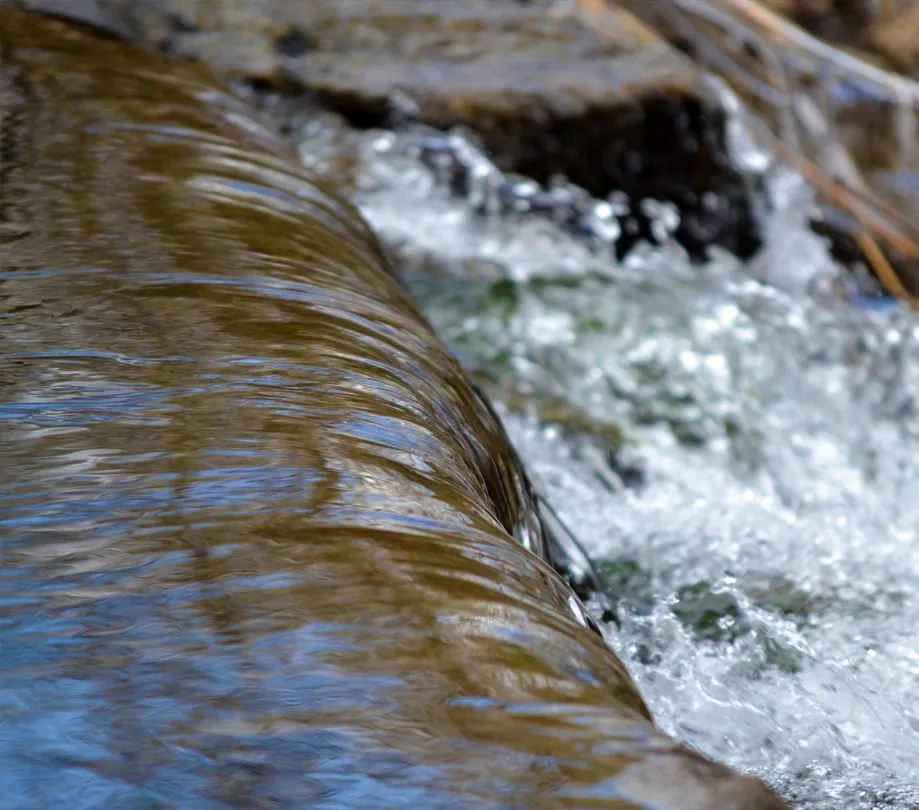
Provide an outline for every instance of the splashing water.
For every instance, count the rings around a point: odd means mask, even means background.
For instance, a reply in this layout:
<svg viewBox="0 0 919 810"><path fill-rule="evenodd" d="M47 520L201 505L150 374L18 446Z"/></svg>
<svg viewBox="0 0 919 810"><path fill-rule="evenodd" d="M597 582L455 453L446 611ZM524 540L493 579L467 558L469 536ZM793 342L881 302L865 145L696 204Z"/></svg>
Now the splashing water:
<svg viewBox="0 0 919 810"><path fill-rule="evenodd" d="M772 203L762 254L748 268L722 252L696 268L671 240L673 212L659 206L660 247L642 246L618 263L612 255L622 200L584 202L574 191L558 192L555 206L526 204L545 191L501 174L466 141L452 140L473 181L458 189L417 136L370 133L366 139L359 205L387 241L436 327L500 404L512 437L555 508L596 560L618 598L621 627L609 626L609 641L626 661L662 727L714 757L767 778L797 807L809 810L903 810L919 807L919 429L916 412L919 330L913 317L896 306L867 308L827 294L825 281L836 272L825 246L806 226L812 194L798 176L773 168L768 180Z"/></svg>

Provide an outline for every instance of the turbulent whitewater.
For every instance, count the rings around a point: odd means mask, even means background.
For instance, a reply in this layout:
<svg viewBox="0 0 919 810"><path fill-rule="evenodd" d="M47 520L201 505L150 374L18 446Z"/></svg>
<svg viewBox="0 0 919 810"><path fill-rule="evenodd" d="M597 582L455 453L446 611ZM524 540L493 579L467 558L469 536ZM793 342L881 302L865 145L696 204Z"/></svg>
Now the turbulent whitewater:
<svg viewBox="0 0 919 810"><path fill-rule="evenodd" d="M698 267L666 235L674 213L661 206L662 241L616 261L606 246L538 215L488 212L481 196L510 183L472 149L471 176L481 181L462 197L444 187L415 134L370 133L365 139L359 200L364 214L386 239L436 327L499 404L514 440L551 503L598 563L618 601L619 626L608 624L608 640L626 661L661 725L706 753L764 776L806 810L904 810L919 807L919 426L916 416L919 337L915 318L895 305L840 293L827 247L805 226L813 195L798 176L774 167L768 175L766 249L748 266L721 252Z"/></svg>

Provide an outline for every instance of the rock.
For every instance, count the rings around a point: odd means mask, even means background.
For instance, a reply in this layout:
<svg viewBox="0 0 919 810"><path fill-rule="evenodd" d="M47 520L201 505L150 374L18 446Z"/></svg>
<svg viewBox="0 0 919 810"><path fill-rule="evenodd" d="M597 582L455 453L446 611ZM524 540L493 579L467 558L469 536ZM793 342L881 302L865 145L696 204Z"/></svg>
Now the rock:
<svg viewBox="0 0 919 810"><path fill-rule="evenodd" d="M704 256L709 245L720 245L746 258L759 246L758 228L752 208L750 182L732 167L725 152L724 110L700 70L624 11L612 7L599 17L602 35L575 15L556 12L557 4L501 0L314 0L308 3L187 0L96 0L134 37L175 55L204 59L230 78L316 100L361 128L389 125L395 96L424 123L443 129L459 126L472 128L498 166L544 183L559 173L600 199L615 190L627 193L635 210L644 198L675 202L683 217L675 236L696 257ZM621 239L626 249L638 238L653 239L648 218L640 213L640 230Z"/></svg>
<svg viewBox="0 0 919 810"><path fill-rule="evenodd" d="M886 57L897 69L919 78L919 2L913 0L908 3L901 3L873 22L868 33L868 41L875 49Z"/></svg>
<svg viewBox="0 0 919 810"><path fill-rule="evenodd" d="M876 0L872 2L852 2L848 0L762 0L765 6L795 22L822 39L849 48L859 49L864 57L882 62L887 67L919 77L919 2L915 0Z"/></svg>

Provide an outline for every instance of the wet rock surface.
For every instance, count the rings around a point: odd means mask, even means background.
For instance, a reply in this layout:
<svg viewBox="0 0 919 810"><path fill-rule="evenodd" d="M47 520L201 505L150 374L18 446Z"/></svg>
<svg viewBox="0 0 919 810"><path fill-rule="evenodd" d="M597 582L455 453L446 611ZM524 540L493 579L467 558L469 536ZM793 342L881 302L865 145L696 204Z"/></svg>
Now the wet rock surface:
<svg viewBox="0 0 919 810"><path fill-rule="evenodd" d="M842 0L766 0L765 5L790 18L821 38L874 53L879 58L898 70L919 76L919 4L914 0L881 0L877 2L846 2Z"/></svg>
<svg viewBox="0 0 919 810"><path fill-rule="evenodd" d="M446 131L455 126L471 128L497 166L547 185L558 174L600 199L614 191L626 194L637 214L619 246L624 252L640 239L654 240L649 218L641 213L639 202L647 198L676 204L681 216L676 238L698 259L717 244L745 258L759 247L759 229L753 209L751 181L731 166L725 147L725 113L711 86L690 61L618 10L610 10L604 36L547 2L454 2L450 0L325 0L310 3L179 0L95 0L92 17L110 18L118 29L130 31L133 38L177 56L202 59L227 76L255 87L260 92L274 91L296 99L296 106L332 110L357 129L415 121ZM27 0L40 7L50 0Z"/></svg>

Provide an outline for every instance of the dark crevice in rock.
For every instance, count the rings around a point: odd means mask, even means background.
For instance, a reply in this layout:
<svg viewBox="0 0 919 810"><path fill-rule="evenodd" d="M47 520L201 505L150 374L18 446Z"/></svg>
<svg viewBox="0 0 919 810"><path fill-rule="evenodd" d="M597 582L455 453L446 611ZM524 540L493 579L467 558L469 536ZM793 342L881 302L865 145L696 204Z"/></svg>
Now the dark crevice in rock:
<svg viewBox="0 0 919 810"><path fill-rule="evenodd" d="M724 143L724 115L719 111L705 108L697 99L676 95L650 95L634 105L600 108L582 116L554 119L537 126L502 127L482 134L483 141L500 168L517 172L545 184L555 175L562 175L598 199L620 190L628 196L635 219L633 227L625 229L617 248L624 254L639 240L654 241L649 219L642 214L637 203L646 198L676 204L682 220L675 236L695 260L704 258L707 246L717 244L746 259L761 245L748 182L729 164Z"/></svg>
<svg viewBox="0 0 919 810"><path fill-rule="evenodd" d="M311 50L314 46L306 34L299 28L295 26L291 26L287 32L277 37L275 41L275 49L283 56L293 58L301 57Z"/></svg>
<svg viewBox="0 0 919 810"><path fill-rule="evenodd" d="M383 99L369 99L356 94L340 93L333 93L319 89L315 94L316 101L323 107L341 115L352 126L358 129L388 128L391 106Z"/></svg>

